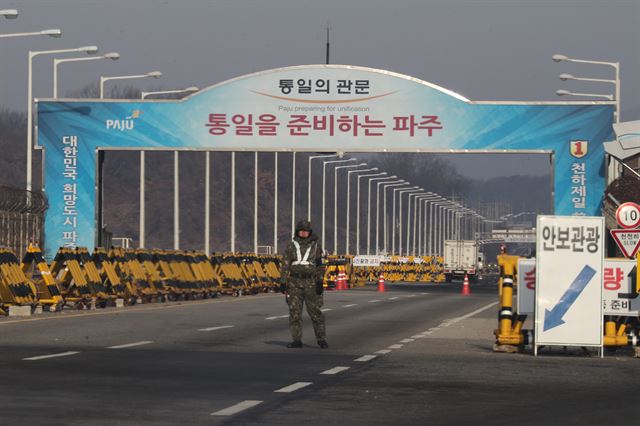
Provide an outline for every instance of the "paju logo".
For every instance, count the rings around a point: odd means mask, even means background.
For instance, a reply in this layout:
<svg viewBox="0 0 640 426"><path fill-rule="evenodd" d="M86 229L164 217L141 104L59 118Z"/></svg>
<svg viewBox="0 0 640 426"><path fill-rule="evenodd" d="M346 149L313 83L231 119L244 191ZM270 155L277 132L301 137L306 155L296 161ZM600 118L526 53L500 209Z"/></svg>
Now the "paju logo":
<svg viewBox="0 0 640 426"><path fill-rule="evenodd" d="M143 111L139 110L133 110L130 116L129 116L124 119L118 120L105 120L106 129L114 129L122 131L128 130L132 130L134 127L134 120L140 117Z"/></svg>

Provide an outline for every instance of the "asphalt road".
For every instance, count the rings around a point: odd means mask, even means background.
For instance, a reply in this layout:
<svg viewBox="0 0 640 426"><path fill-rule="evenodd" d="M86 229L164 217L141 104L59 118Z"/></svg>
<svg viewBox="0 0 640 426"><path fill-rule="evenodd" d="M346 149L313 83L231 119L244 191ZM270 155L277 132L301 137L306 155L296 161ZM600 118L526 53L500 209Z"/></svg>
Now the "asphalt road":
<svg viewBox="0 0 640 426"><path fill-rule="evenodd" d="M190 302L148 305L102 311L53 313L25 320L0 319L0 424L86 425L279 424L505 424L542 423L561 423L599 424L632 422L634 417L619 416L635 409L639 379L637 360L627 355L602 359L574 353L551 352L535 359L529 354L495 354L491 350L497 308L496 283L487 281L472 285L472 296L460 296L460 284L387 285L387 293L377 293L374 287L325 294L329 350L318 349L305 313L304 349L288 349L287 308L281 294L273 294Z"/></svg>

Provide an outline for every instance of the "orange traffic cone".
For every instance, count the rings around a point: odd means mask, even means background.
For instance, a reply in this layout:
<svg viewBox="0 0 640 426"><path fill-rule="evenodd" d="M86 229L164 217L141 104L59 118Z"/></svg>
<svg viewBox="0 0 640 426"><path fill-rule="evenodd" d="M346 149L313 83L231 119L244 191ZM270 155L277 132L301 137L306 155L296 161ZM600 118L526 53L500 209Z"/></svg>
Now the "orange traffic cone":
<svg viewBox="0 0 640 426"><path fill-rule="evenodd" d="M378 287L377 291L380 292L385 292L385 282L383 274L381 273L379 276L378 283Z"/></svg>
<svg viewBox="0 0 640 426"><path fill-rule="evenodd" d="M345 273L343 270L342 275L342 279L341 283L342 287L341 286L342 290L348 290L347 279L346 271Z"/></svg>
<svg viewBox="0 0 640 426"><path fill-rule="evenodd" d="M339 271L337 275L335 290L343 290L343 272L341 271Z"/></svg>
<svg viewBox="0 0 640 426"><path fill-rule="evenodd" d="M470 289L469 280L467 275L466 273L464 279L462 289L461 295L467 296L471 294Z"/></svg>

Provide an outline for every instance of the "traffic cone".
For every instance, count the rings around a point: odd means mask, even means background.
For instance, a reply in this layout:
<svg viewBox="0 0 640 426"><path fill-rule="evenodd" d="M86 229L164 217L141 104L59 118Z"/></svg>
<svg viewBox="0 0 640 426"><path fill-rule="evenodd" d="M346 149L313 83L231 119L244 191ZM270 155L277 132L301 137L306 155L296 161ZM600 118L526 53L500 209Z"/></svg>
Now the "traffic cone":
<svg viewBox="0 0 640 426"><path fill-rule="evenodd" d="M343 286L342 281L343 280L342 273L343 275L342 271L339 271L337 275L335 289L336 290L338 291L343 290Z"/></svg>
<svg viewBox="0 0 640 426"><path fill-rule="evenodd" d="M342 274L341 285L341 289L343 290L347 290L348 288L347 283L347 279L346 272L343 271Z"/></svg>
<svg viewBox="0 0 640 426"><path fill-rule="evenodd" d="M385 282L384 277L382 273L380 273L378 281L378 287L377 291L380 292L385 292Z"/></svg>
<svg viewBox="0 0 640 426"><path fill-rule="evenodd" d="M462 289L461 295L467 296L471 294L470 290L469 281L467 274L466 273L464 279Z"/></svg>

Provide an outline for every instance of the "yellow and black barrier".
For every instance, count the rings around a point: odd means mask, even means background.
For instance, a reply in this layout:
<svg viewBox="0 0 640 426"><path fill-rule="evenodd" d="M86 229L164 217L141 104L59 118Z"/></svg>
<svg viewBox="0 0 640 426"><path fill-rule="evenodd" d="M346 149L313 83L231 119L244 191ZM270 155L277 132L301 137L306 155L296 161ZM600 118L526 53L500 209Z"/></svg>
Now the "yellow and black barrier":
<svg viewBox="0 0 640 426"><path fill-rule="evenodd" d="M29 305L34 307L39 303L38 298L38 291L36 287L26 276L21 268L20 263L16 256L12 251L5 249L0 249L0 313L7 315L9 306L24 306ZM47 298L51 295L47 293Z"/></svg>

